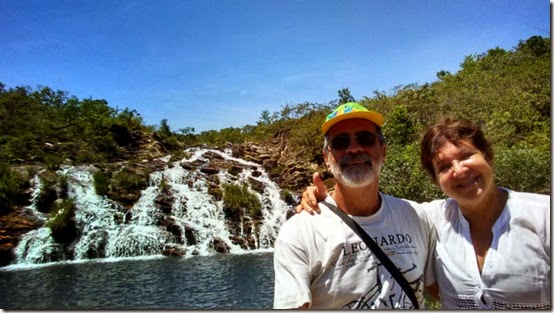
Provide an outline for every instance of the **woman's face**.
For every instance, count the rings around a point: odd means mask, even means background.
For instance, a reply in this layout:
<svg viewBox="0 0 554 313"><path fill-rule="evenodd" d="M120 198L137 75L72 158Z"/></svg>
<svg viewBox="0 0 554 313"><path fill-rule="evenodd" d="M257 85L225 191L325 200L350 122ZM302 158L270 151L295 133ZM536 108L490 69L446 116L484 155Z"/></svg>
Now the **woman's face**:
<svg viewBox="0 0 554 313"><path fill-rule="evenodd" d="M434 170L437 178L437 182L443 192L452 198L456 200L461 207L470 206L475 206L486 195L496 188L494 180L492 163L487 162L483 154L468 141L464 141L458 146L448 142L440 149L433 161Z"/></svg>

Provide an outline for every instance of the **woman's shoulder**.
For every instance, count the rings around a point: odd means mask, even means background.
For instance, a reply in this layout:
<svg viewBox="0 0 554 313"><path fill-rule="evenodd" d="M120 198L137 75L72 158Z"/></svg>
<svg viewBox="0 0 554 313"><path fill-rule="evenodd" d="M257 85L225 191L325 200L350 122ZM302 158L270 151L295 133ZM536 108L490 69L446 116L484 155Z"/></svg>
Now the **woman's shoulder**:
<svg viewBox="0 0 554 313"><path fill-rule="evenodd" d="M550 199L550 195L541 194L515 191L505 188L501 188L508 192L508 206L515 208L520 208L528 210L532 208L541 209L547 209L550 211L551 204Z"/></svg>
<svg viewBox="0 0 554 313"><path fill-rule="evenodd" d="M437 199L430 201L421 203L420 206L423 217L424 216L435 226L444 224L450 221L457 219L459 213L458 206L456 201L450 198L445 198L443 199Z"/></svg>
<svg viewBox="0 0 554 313"><path fill-rule="evenodd" d="M391 207L394 207L396 212L399 214L408 214L408 211L418 216L422 220L431 223L432 220L435 220L444 214L444 208L448 205L448 201L445 199L441 199L435 200L428 202L417 202L412 200L390 196L385 195L383 198L386 203Z"/></svg>
<svg viewBox="0 0 554 313"><path fill-rule="evenodd" d="M450 198L445 198L441 199L437 199L426 202L422 202L419 207L428 214L432 215L443 214L448 211L455 209L457 209L457 205L456 201Z"/></svg>

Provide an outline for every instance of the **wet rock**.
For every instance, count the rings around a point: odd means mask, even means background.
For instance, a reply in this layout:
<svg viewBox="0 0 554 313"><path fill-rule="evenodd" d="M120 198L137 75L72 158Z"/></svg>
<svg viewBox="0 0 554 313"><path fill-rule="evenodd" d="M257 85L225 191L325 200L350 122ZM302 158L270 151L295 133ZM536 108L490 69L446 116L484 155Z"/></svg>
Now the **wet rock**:
<svg viewBox="0 0 554 313"><path fill-rule="evenodd" d="M161 194L156 197L154 201L160 208L161 211L166 214L170 214L172 210L172 206L174 201L174 198L170 195L172 194L165 193L167 194Z"/></svg>
<svg viewBox="0 0 554 313"><path fill-rule="evenodd" d="M185 226L185 235L186 241L188 245L196 245L198 242L197 238L196 240L196 235L195 230L188 226Z"/></svg>
<svg viewBox="0 0 554 313"><path fill-rule="evenodd" d="M203 154L204 157L210 159L211 161L216 160L224 160L223 156L215 152L209 151L208 151Z"/></svg>
<svg viewBox="0 0 554 313"><path fill-rule="evenodd" d="M225 242L220 238L214 237L213 240L212 244L215 251L219 253L223 253L225 254L229 252L229 248Z"/></svg>
<svg viewBox="0 0 554 313"><path fill-rule="evenodd" d="M247 242L246 239L243 238L235 235L232 235L228 237L231 240L232 244L240 246L243 250L247 250L248 248Z"/></svg>
<svg viewBox="0 0 554 313"><path fill-rule="evenodd" d="M162 252L162 255L167 256L172 256L181 257L185 255L186 254L186 250L177 248L175 247L170 247L166 246Z"/></svg>
<svg viewBox="0 0 554 313"><path fill-rule="evenodd" d="M206 174L211 175L217 174L219 171L219 169L214 167L204 167L200 169L200 171Z"/></svg>
<svg viewBox="0 0 554 313"><path fill-rule="evenodd" d="M253 250L257 248L256 244L257 242L256 238L252 236L248 236L247 239L247 245L249 248Z"/></svg>
<svg viewBox="0 0 554 313"><path fill-rule="evenodd" d="M253 189L259 193L263 193L266 187L264 183L260 181L253 178L249 178L248 180L251 185L252 189Z"/></svg>
<svg viewBox="0 0 554 313"><path fill-rule="evenodd" d="M196 166L193 164L189 162L182 162L181 161L180 166L186 170L190 171L194 171L196 170Z"/></svg>
<svg viewBox="0 0 554 313"><path fill-rule="evenodd" d="M13 252L14 247L17 246L22 235L32 230L38 229L45 223L33 215L28 213L24 208L18 208L9 214L0 217L0 266L5 266L11 264L15 261L15 256Z"/></svg>
<svg viewBox="0 0 554 313"><path fill-rule="evenodd" d="M108 232L104 230L99 231L95 232L90 236L89 240L91 243L87 248L85 253L88 259L106 258L106 248L109 236Z"/></svg>
<svg viewBox="0 0 554 313"><path fill-rule="evenodd" d="M228 173L234 176L238 176L237 175L242 172L243 168L242 166L233 165L228 169Z"/></svg>
<svg viewBox="0 0 554 313"><path fill-rule="evenodd" d="M180 244L184 244L183 233L182 227L179 224L174 218L170 217L165 217L161 222L161 226L164 226L166 230L167 231L172 234L175 239L176 242Z"/></svg>

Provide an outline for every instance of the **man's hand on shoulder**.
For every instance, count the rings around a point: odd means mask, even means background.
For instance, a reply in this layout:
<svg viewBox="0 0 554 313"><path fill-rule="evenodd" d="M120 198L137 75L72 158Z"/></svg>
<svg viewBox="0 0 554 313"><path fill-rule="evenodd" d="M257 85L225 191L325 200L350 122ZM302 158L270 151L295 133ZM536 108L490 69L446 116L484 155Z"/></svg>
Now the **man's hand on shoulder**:
<svg viewBox="0 0 554 313"><path fill-rule="evenodd" d="M320 210L318 206L318 202L324 200L327 196L328 191L324 184L320 174L316 171L313 176L313 186L308 186L302 194L302 199L300 204L296 208L296 213L300 213L301 211L305 211L312 215L314 214L314 212L319 214Z"/></svg>

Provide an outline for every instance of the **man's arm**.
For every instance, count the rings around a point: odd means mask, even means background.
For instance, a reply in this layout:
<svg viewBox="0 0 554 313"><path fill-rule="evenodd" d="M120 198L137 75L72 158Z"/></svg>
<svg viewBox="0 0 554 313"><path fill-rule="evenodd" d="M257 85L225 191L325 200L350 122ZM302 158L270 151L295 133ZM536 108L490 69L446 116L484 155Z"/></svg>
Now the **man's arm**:
<svg viewBox="0 0 554 313"><path fill-rule="evenodd" d="M303 237L295 230L299 230L295 226L291 227L290 222L292 221L287 221L283 226L275 243L274 252L275 287L274 294L274 309L290 309L303 308L308 309L311 305L311 293L310 289L311 279L311 273L310 264L307 251L294 243L299 241L298 237Z"/></svg>

